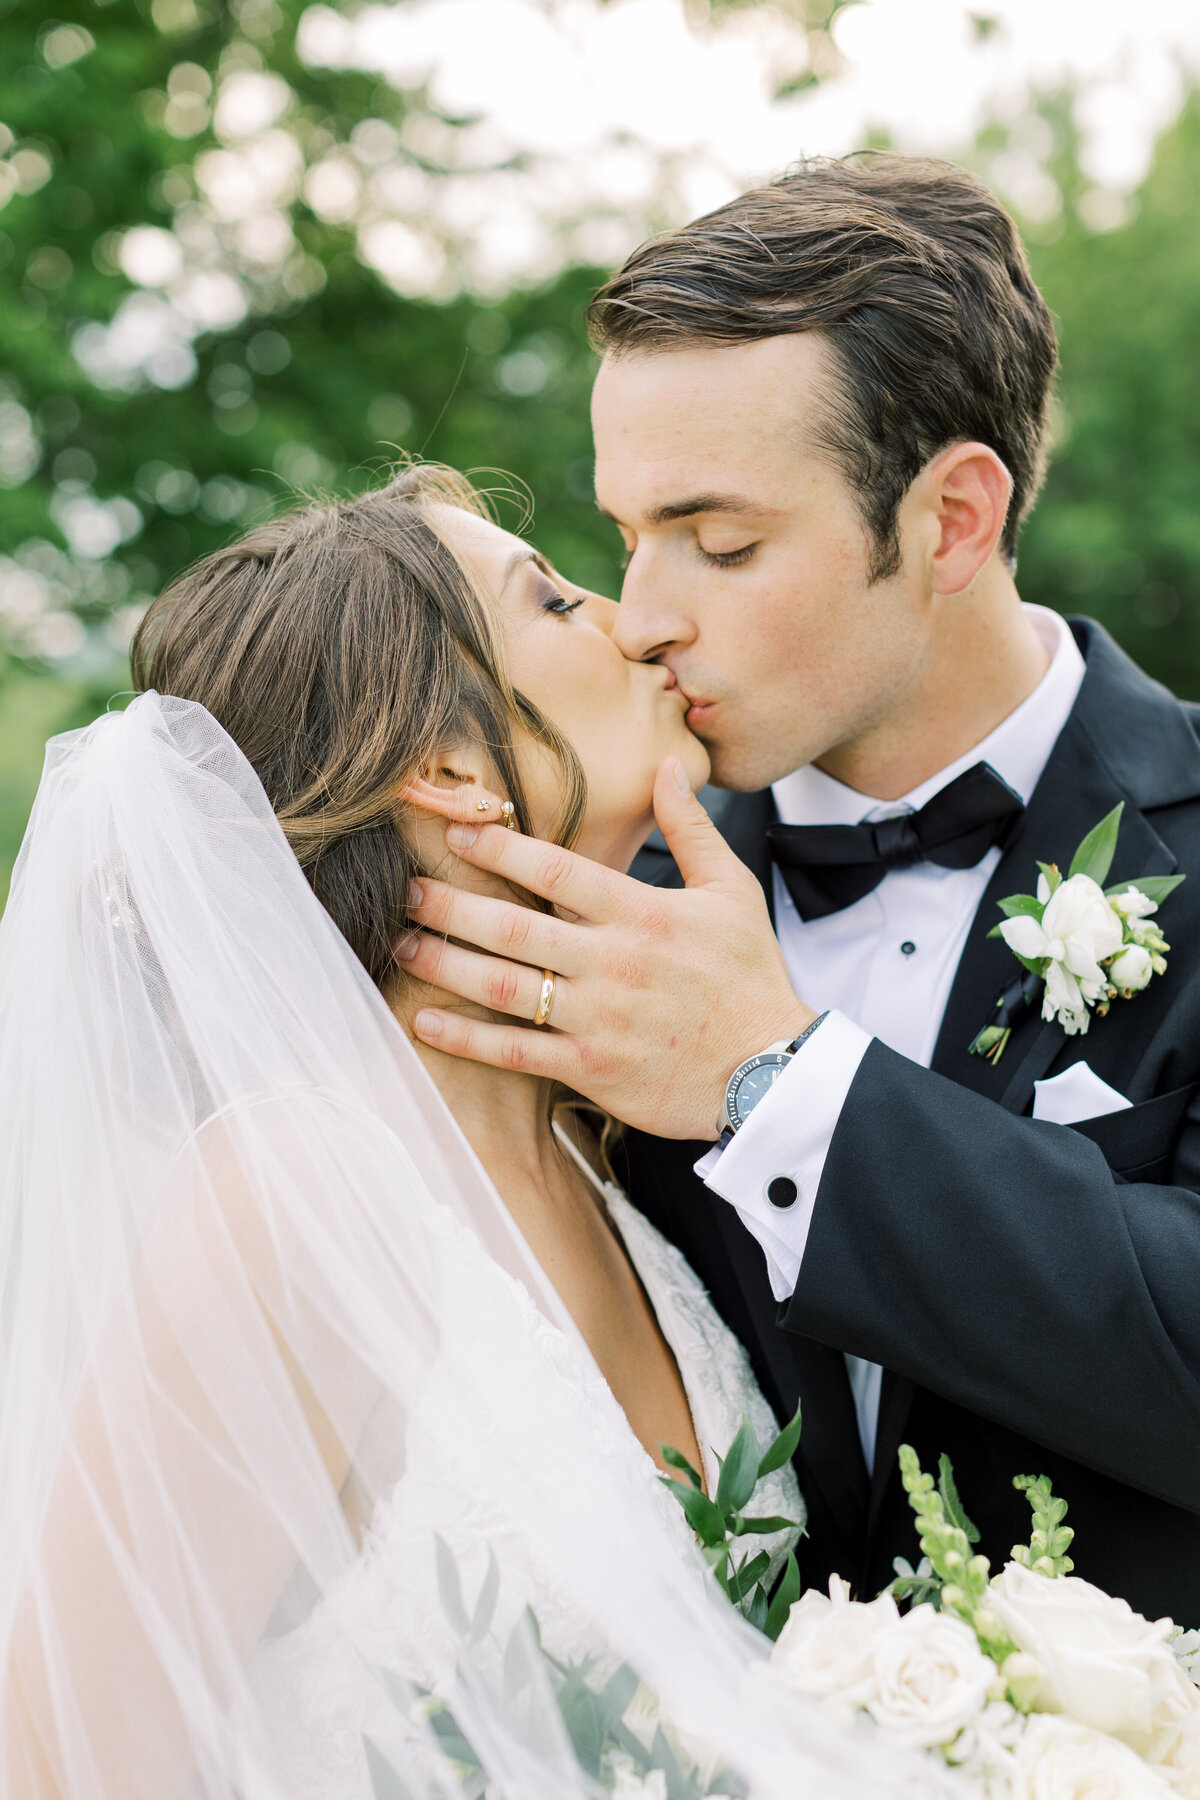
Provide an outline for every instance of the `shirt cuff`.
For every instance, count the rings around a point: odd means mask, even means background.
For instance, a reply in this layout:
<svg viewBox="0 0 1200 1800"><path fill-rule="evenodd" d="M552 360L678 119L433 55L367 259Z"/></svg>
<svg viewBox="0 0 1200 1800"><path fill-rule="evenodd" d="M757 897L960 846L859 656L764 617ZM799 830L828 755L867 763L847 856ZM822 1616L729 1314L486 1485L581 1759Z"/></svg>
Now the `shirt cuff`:
<svg viewBox="0 0 1200 1800"><path fill-rule="evenodd" d="M787 1068L723 1151L718 1145L695 1164L695 1172L715 1194L733 1205L742 1221L763 1249L774 1299L784 1302L794 1291L808 1237L816 1197L833 1133L871 1036L837 1011L831 1011L810 1038L798 1049ZM791 1182L796 1196L785 1206L772 1203L766 1191L780 1182Z"/></svg>

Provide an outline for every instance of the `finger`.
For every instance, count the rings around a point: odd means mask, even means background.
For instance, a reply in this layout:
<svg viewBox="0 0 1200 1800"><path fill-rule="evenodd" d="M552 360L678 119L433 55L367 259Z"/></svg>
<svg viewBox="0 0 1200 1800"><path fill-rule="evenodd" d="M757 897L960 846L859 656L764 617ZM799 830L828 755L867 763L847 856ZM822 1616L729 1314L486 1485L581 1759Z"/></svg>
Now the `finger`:
<svg viewBox="0 0 1200 1800"><path fill-rule="evenodd" d="M659 768L654 785L653 801L656 820L687 886L691 887L714 883L747 873L745 866L729 847L694 794L682 763L676 758L667 758Z"/></svg>
<svg viewBox="0 0 1200 1800"><path fill-rule="evenodd" d="M576 1060L569 1038L530 1027L513 1027L470 1019L450 1011L428 1008L419 1011L413 1021L414 1032L424 1043L461 1058L576 1085L572 1078Z"/></svg>
<svg viewBox="0 0 1200 1800"><path fill-rule="evenodd" d="M577 935L581 928L524 906L469 892L424 876L410 887L408 912L410 917L427 929L464 942L476 948L542 969L549 968L560 974L577 973L581 958Z"/></svg>
<svg viewBox="0 0 1200 1800"><path fill-rule="evenodd" d="M403 967L418 979L496 1012L506 1013L527 1022L534 1019L541 1001L543 978L541 970L460 948L435 935L419 932L411 934L396 952ZM556 976L552 1009L555 1024L569 1020L568 983Z"/></svg>
<svg viewBox="0 0 1200 1800"><path fill-rule="evenodd" d="M476 866L494 872L515 885L569 910L583 921L605 923L621 911L622 891L633 885L628 878L561 847L494 826L453 825L445 833L449 848Z"/></svg>

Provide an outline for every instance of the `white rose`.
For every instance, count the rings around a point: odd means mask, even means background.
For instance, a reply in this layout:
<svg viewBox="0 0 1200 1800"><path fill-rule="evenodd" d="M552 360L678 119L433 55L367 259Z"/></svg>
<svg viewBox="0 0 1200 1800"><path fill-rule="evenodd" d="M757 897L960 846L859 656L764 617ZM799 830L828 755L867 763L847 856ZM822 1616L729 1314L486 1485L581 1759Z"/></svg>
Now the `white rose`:
<svg viewBox="0 0 1200 1800"><path fill-rule="evenodd" d="M1147 917L1157 911L1158 903L1153 901L1135 886L1131 885L1120 893L1109 897L1110 903L1126 920L1135 920Z"/></svg>
<svg viewBox="0 0 1200 1800"><path fill-rule="evenodd" d="M1040 922L1027 914L1004 920L999 931L1011 949L1030 960L1049 959L1042 1016L1049 1019L1059 1016L1068 1033L1087 1031L1087 1005L1098 998L1108 983L1099 964L1122 948L1123 923L1097 883L1086 875L1076 875L1061 883L1048 899ZM1043 891L1044 881L1039 883L1039 894Z"/></svg>
<svg viewBox="0 0 1200 1800"><path fill-rule="evenodd" d="M871 1649L881 1634L898 1628L901 1619L894 1600L886 1594L867 1604L850 1601L845 1584L834 1577L830 1583L831 1599L810 1589L793 1605L771 1656L772 1673L786 1689L817 1699L837 1699L854 1706L865 1706L876 1688Z"/></svg>
<svg viewBox="0 0 1200 1800"><path fill-rule="evenodd" d="M1161 1732L1149 1761L1160 1767L1175 1789L1186 1800L1200 1800L1200 1710L1189 1713L1173 1736Z"/></svg>
<svg viewBox="0 0 1200 1800"><path fill-rule="evenodd" d="M1147 985L1153 973L1151 952L1141 945L1134 943L1125 947L1109 966L1110 983L1122 992L1138 991Z"/></svg>
<svg viewBox="0 0 1200 1800"><path fill-rule="evenodd" d="M876 1638L873 1648L876 1693L868 1703L868 1711L881 1728L915 1748L930 1748L951 1743L987 1704L989 1691L997 1681L997 1667L981 1650L972 1628L924 1603L913 1608L894 1629Z"/></svg>
<svg viewBox="0 0 1200 1800"><path fill-rule="evenodd" d="M1140 1753L1158 1759L1177 1738L1185 1716L1200 1707L1200 1693L1179 1665L1169 1641L1174 1628L1170 1620L1148 1621L1129 1606L1076 1576L1050 1577L1010 1562L992 1582L988 1601L1014 1642L1039 1662L1044 1675L1032 1702L1038 1711L1067 1714L1082 1723L1123 1739Z"/></svg>
<svg viewBox="0 0 1200 1800"><path fill-rule="evenodd" d="M639 1683L622 1717L622 1723L648 1754L651 1748L656 1734L662 1723L660 1702L656 1692L644 1683Z"/></svg>
<svg viewBox="0 0 1200 1800"><path fill-rule="evenodd" d="M611 1792L614 1800L668 1800L668 1789L664 1771L656 1769L643 1776L639 1774L632 1759L622 1754L610 1759L610 1767L614 1778Z"/></svg>
<svg viewBox="0 0 1200 1800"><path fill-rule="evenodd" d="M1112 1737L1069 1719L1043 1716L1030 1717L1015 1749L1011 1791L1014 1800L1166 1800L1173 1789L1128 1747Z"/></svg>

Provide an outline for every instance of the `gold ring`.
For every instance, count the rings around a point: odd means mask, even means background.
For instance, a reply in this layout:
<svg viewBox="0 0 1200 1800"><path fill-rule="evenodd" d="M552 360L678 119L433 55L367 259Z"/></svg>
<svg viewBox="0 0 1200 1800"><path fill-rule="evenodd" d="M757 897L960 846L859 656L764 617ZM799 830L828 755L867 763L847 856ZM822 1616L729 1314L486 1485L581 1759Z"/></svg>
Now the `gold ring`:
<svg viewBox="0 0 1200 1800"><path fill-rule="evenodd" d="M541 993L538 1006L533 1020L534 1026L544 1026L548 1021L554 1004L556 976L553 972L547 969L543 971Z"/></svg>

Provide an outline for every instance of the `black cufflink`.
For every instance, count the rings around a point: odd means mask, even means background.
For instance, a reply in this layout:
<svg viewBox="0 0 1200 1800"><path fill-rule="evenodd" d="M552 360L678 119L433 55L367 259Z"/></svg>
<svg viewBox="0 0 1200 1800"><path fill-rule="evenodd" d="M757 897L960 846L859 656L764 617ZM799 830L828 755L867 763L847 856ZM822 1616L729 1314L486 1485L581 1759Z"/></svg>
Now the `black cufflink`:
<svg viewBox="0 0 1200 1800"><path fill-rule="evenodd" d="M796 1183L790 1177L780 1176L772 1179L767 1187L767 1198L773 1206L782 1209L789 1207L796 1201L798 1194Z"/></svg>

